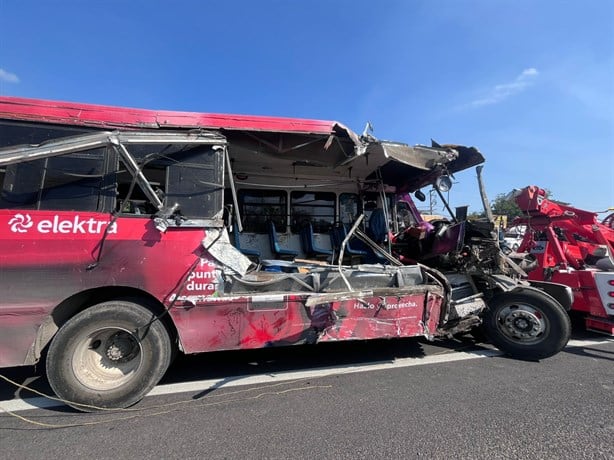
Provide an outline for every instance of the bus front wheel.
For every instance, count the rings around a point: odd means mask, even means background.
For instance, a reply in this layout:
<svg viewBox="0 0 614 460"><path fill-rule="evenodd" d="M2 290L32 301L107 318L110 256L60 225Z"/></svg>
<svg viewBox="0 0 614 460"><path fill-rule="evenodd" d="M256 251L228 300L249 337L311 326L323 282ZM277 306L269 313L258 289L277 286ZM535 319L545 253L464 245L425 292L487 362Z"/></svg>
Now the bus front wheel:
<svg viewBox="0 0 614 460"><path fill-rule="evenodd" d="M486 333L494 345L507 354L516 358L533 360L547 358L561 351L568 342L571 332L570 320L565 310L557 301L546 294L535 290L526 289L499 294L488 302L488 307L485 313L483 326Z"/></svg>
<svg viewBox="0 0 614 460"><path fill-rule="evenodd" d="M74 316L62 326L52 341L47 355L46 366L49 383L57 396L67 404L79 410L88 412L109 408L125 408L138 402L158 383L170 364L172 353L171 341L166 328L151 311L136 303L122 300L101 303L91 307Z"/></svg>

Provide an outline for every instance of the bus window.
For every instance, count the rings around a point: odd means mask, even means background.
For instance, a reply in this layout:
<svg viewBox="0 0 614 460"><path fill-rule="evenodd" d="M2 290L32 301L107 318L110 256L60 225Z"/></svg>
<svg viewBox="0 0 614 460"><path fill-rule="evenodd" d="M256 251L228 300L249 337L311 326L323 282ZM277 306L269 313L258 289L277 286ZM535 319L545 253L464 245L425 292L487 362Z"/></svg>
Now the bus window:
<svg viewBox="0 0 614 460"><path fill-rule="evenodd" d="M335 193L331 192L313 192L293 191L291 194L291 229L293 233L298 233L304 223L311 222L314 233L327 233L333 224L335 219Z"/></svg>
<svg viewBox="0 0 614 460"><path fill-rule="evenodd" d="M42 180L42 174L46 160L42 159L40 160L30 161L6 166L0 199L0 206L4 209L38 209L38 198L40 187Z"/></svg>
<svg viewBox="0 0 614 460"><path fill-rule="evenodd" d="M398 231L417 225L417 221L408 203L404 201L397 201L396 206L396 215L398 228L397 232Z"/></svg>
<svg viewBox="0 0 614 460"><path fill-rule="evenodd" d="M104 158L103 153L105 149L98 149L93 151L48 158L44 174L43 187L41 191L39 209L58 210L72 210L93 211L100 210L99 203L99 196L102 189L104 174Z"/></svg>
<svg viewBox="0 0 614 460"><path fill-rule="evenodd" d="M358 194L354 193L341 193L339 196L339 219L343 224L350 225L355 221L359 214L359 198Z"/></svg>
<svg viewBox="0 0 614 460"><path fill-rule="evenodd" d="M181 216L191 219L212 218L222 210L223 182L222 154L208 147L163 146L143 144L130 147L130 152L138 160L141 171L164 205L169 206L178 205L178 211ZM119 207L120 212L137 215L152 215L158 210L147 198L125 166L121 164L117 174Z"/></svg>
<svg viewBox="0 0 614 460"><path fill-rule="evenodd" d="M178 203L181 215L190 218L212 218L223 209L223 181L222 154L208 148L194 150L202 150L198 155L190 158L182 158L183 162L169 165L168 182L166 188L166 197L169 204Z"/></svg>
<svg viewBox="0 0 614 460"><path fill-rule="evenodd" d="M111 195L110 187L102 187L106 180L104 174L104 148L89 151L81 152L16 164L7 166L5 171L0 200L0 205L4 208L36 209L47 210L101 211L101 194Z"/></svg>
<svg viewBox="0 0 614 460"><path fill-rule="evenodd" d="M244 189L239 191L239 203L244 231L248 232L263 233L268 233L268 221L272 220L278 232L286 232L287 202L286 191L262 190L250 190Z"/></svg>
<svg viewBox="0 0 614 460"><path fill-rule="evenodd" d="M117 175L117 211L123 214L148 217L157 212L156 206L150 201L126 166L121 161ZM166 174L166 169L161 165L155 164L149 164L145 167L141 166L141 171L156 193L164 204L165 186L167 181Z"/></svg>

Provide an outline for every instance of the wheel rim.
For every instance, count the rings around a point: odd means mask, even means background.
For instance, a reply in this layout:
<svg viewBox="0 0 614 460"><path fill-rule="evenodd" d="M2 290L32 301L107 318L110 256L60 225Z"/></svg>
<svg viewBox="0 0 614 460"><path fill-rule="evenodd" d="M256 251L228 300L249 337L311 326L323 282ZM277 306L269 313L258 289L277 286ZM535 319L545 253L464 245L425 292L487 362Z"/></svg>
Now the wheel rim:
<svg viewBox="0 0 614 460"><path fill-rule="evenodd" d="M141 345L138 339L129 331L119 328L106 328L93 331L80 341L73 354L72 367L75 377L85 386L93 390L103 391L118 388L134 377L141 365L142 359Z"/></svg>
<svg viewBox="0 0 614 460"><path fill-rule="evenodd" d="M499 310L496 318L498 326L505 336L517 342L521 342L525 344L539 342L546 336L549 328L549 324L545 315L538 309L530 305L518 304L514 304L505 306Z"/></svg>

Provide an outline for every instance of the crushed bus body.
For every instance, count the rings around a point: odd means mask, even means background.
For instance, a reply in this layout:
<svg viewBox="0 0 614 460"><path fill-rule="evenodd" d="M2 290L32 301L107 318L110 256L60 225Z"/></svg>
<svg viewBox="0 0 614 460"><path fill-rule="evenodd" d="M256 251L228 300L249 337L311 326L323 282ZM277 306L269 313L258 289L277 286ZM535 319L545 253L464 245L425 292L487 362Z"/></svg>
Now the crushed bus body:
<svg viewBox="0 0 614 460"><path fill-rule="evenodd" d="M480 227L463 222L431 224L423 221L409 194L435 183L440 188L450 174L484 162L478 149L459 146L410 146L358 135L338 122L281 118L152 111L60 102L0 97L0 283L4 291L0 311L0 366L32 365L45 356L48 380L58 396L78 410L129 406L139 401L162 377L176 352L191 353L348 340L423 336L430 339L468 331L484 322L496 345L510 355L537 360L559 352L569 340L569 323L563 307L567 293L559 289L542 290L512 276L487 223Z"/></svg>

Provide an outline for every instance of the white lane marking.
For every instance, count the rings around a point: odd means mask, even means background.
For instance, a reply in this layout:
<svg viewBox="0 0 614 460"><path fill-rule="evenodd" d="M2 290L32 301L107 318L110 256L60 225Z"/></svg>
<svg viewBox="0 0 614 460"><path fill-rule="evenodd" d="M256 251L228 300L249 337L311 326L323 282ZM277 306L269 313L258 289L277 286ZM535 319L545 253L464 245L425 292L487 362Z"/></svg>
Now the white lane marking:
<svg viewBox="0 0 614 460"><path fill-rule="evenodd" d="M148 395L163 395L182 392L203 391L215 388L223 388L254 384L271 383L293 380L322 377L396 368L451 362L501 355L499 350L477 350L469 352L455 352L425 357L396 359L392 361L378 361L357 365L351 364L309 369L298 371L273 372L264 374L236 376L223 379L215 379L164 385L160 385L152 390Z"/></svg>
<svg viewBox="0 0 614 460"><path fill-rule="evenodd" d="M35 398L19 399L15 399L7 401L0 401L0 415L4 411L17 412L27 410L65 406L65 404L57 401L41 397L33 397Z"/></svg>
<svg viewBox="0 0 614 460"><path fill-rule="evenodd" d="M202 392L207 390L267 383L274 383L292 380L322 377L372 371L452 362L489 357L500 356L504 353L496 349L481 349L464 352L451 350L425 357L409 358L400 358L393 361L379 361L366 364L334 366L297 371L290 371L252 375L242 375L221 379L211 379L163 385L156 386L147 396L157 396L187 392ZM58 407L65 405L60 402L41 397L24 399L15 399L7 401L0 401L0 412L5 411L17 412L34 409ZM570 340L566 348L582 347L614 343L612 339L605 338L598 340Z"/></svg>

